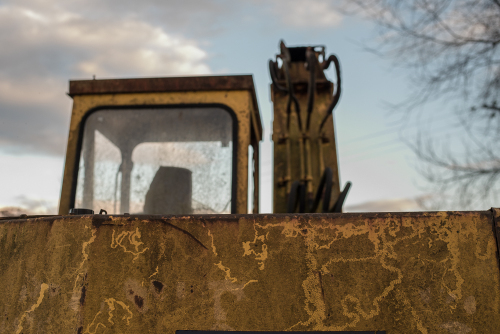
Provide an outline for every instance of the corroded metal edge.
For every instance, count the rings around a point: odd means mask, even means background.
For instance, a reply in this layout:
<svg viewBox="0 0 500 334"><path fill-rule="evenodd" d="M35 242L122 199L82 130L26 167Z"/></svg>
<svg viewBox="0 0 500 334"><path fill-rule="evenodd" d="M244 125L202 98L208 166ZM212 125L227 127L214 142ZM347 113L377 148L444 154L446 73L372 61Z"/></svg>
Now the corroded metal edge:
<svg viewBox="0 0 500 334"><path fill-rule="evenodd" d="M171 77L149 78L125 79L78 80L71 80L69 83L69 96L93 94L137 93L168 92L193 91L235 90L254 90L254 87L252 75L236 75L232 76L208 76L186 77Z"/></svg>
<svg viewBox="0 0 500 334"><path fill-rule="evenodd" d="M26 219L45 218L56 218L61 217L58 215L22 215L18 216L14 216L0 217L0 221L15 220Z"/></svg>
<svg viewBox="0 0 500 334"><path fill-rule="evenodd" d="M189 91L239 90L247 90L251 91L253 103L256 111L256 116L258 119L257 126L261 134L262 132L261 118L256 95L255 88L252 75L228 75L224 76L209 76L175 77L144 78L126 79L110 79L88 80L69 80L69 91L68 95L72 97L76 95L103 94L130 93L174 92Z"/></svg>
<svg viewBox="0 0 500 334"><path fill-rule="evenodd" d="M499 264L499 269L500 267L500 217L500 209L498 208L491 208L492 215L493 229L497 247L496 250L497 259Z"/></svg>
<svg viewBox="0 0 500 334"><path fill-rule="evenodd" d="M356 218L360 219L367 218L379 218L377 219L412 217L416 218L421 217L433 217L440 216L444 213L462 216L473 214L484 216L491 217L493 211L493 221L496 233L495 236L500 250L500 222L495 221L500 219L500 209L491 208L493 209L482 211L427 211L405 212L373 212L351 213L276 213L248 214L203 214L181 215L146 215L142 214L112 215L101 215L97 214L91 215L93 220L101 222L121 217L130 220L164 220L175 219L188 220L223 221L229 222L233 221L237 221L242 218L250 220L257 220L265 219L269 217L287 219L309 220L311 218L319 219L324 218ZM7 217L0 217L0 223L14 221L30 219L45 220L76 218L80 218L85 215L37 215L33 216Z"/></svg>

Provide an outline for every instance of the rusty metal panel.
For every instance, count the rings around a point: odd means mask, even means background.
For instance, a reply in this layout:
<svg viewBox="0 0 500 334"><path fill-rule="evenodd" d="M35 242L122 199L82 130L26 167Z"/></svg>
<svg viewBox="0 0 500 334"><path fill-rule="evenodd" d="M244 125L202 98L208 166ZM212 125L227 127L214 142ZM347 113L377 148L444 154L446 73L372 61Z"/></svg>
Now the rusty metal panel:
<svg viewBox="0 0 500 334"><path fill-rule="evenodd" d="M143 93L159 92L190 91L238 90L254 90L253 80L252 75L241 75L239 76L207 76L150 78L120 79L81 80L71 80L69 83L69 96L91 94Z"/></svg>
<svg viewBox="0 0 500 334"><path fill-rule="evenodd" d="M142 93L171 92L200 91L245 90L251 92L254 111L252 115L256 119L254 125L257 129L258 135L261 136L262 130L261 119L256 96L252 75L227 75L225 76L208 76L174 77L143 78L125 79L111 79L89 80L71 80L69 83L69 91L68 95L72 97L79 95Z"/></svg>
<svg viewBox="0 0 500 334"><path fill-rule="evenodd" d="M500 327L500 272L496 256L497 248L491 211L417 213L184 216L71 216L0 221L0 332L19 333L174 333L179 330L301 331L385 331L389 333L495 333Z"/></svg>

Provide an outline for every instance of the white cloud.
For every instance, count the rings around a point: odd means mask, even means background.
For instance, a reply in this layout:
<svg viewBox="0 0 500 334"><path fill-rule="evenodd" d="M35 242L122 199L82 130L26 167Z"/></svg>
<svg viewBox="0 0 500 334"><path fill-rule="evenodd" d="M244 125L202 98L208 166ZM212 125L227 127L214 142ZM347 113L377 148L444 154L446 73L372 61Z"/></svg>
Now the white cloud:
<svg viewBox="0 0 500 334"><path fill-rule="evenodd" d="M146 0L139 5L132 1L100 0L74 0L66 2L55 0L5 0L0 8L0 65L0 148L10 147L38 149L61 155L64 150L70 113L70 99L63 94L67 91L68 79L96 78L199 75L213 73L207 64L209 56L205 50L210 44L204 37L220 33L229 29L227 23L238 19L238 10L262 18L279 22L290 27L309 29L336 26L342 18L334 9L332 1L316 0L305 1L291 0L254 0L238 3L225 0L205 0L175 1ZM256 10L244 11L251 6ZM197 40L185 36L196 36Z"/></svg>
<svg viewBox="0 0 500 334"><path fill-rule="evenodd" d="M419 204L418 199L407 199L403 198L401 199L388 199L372 201L359 204L349 205L346 206L344 211L347 212L400 212L417 211L421 211L422 209Z"/></svg>
<svg viewBox="0 0 500 334"><path fill-rule="evenodd" d="M20 71L20 63L31 60L31 66L50 65L52 60L45 57L58 53L57 57L62 63L57 64L56 73L38 69L32 74L42 74L55 75L63 71L78 74L88 75L90 69L100 71L105 75L147 75L151 74L162 75L205 74L211 71L204 62L207 54L192 41L178 36L173 36L164 31L162 27L154 26L146 22L131 18L104 20L85 18L74 13L58 10L42 13L15 6L5 6L0 11L0 28L11 33L2 35L0 42L14 42L14 46L0 52L1 63L17 60L15 66Z"/></svg>
<svg viewBox="0 0 500 334"><path fill-rule="evenodd" d="M0 193L0 207L20 207L28 210L22 213L42 213L46 212L51 213L55 212L58 204L61 186L61 180L63 161L63 157L39 156L27 155L21 156L0 153L0 183L2 190Z"/></svg>
<svg viewBox="0 0 500 334"><path fill-rule="evenodd" d="M21 149L39 149L49 153L63 154L70 112L70 101L65 95L69 79L114 77L177 76L210 74L211 70L207 64L207 53L193 40L167 32L164 27L125 14L124 18L84 16L77 11L67 10L55 5L39 6L29 4L0 6L0 44L4 46L0 50L0 146Z"/></svg>

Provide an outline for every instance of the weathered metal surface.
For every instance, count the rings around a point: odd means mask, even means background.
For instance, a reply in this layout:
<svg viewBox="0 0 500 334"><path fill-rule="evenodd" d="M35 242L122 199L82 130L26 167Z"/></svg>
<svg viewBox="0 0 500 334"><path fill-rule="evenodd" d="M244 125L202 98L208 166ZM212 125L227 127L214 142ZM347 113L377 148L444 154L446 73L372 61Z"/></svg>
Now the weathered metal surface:
<svg viewBox="0 0 500 334"><path fill-rule="evenodd" d="M402 333L496 333L500 327L500 273L497 261L492 211L473 212L355 214L180 216L74 216L0 221L0 333L173 333L177 330L320 331L348 330L385 331L389 334Z"/></svg>
<svg viewBox="0 0 500 334"><path fill-rule="evenodd" d="M148 93L159 92L205 91L229 90L245 90L251 92L254 108L258 112L254 115L258 120L255 125L258 129L258 135L261 136L262 130L261 120L252 75L228 75L224 76L210 76L174 77L152 78L116 79L88 80L71 80L69 83L69 91L68 95L72 97L77 95L100 94Z"/></svg>
<svg viewBox="0 0 500 334"><path fill-rule="evenodd" d="M123 79L78 80L72 80L69 84L69 96L89 94L101 94L151 92L186 91L202 91L225 90L254 90L252 75L242 75L240 76L223 76L181 77L147 78Z"/></svg>
<svg viewBox="0 0 500 334"><path fill-rule="evenodd" d="M497 247L497 258L500 265L500 209L494 208L492 208L493 218L493 229L496 241Z"/></svg>
<svg viewBox="0 0 500 334"><path fill-rule="evenodd" d="M101 107L134 106L148 106L190 104L222 104L233 110L236 116L238 132L236 164L236 213L247 213L248 163L248 148L250 144L252 134L259 142L261 138L261 128L259 112L256 108L255 95L254 90L218 90L214 89L203 91L186 91L123 93L110 93L73 95L74 100L68 140L65 168L59 210L59 214L67 214L70 207L71 200L76 190L77 155L80 154L78 146L82 127L82 123L86 114L93 109ZM121 81L125 82L137 80L170 82L169 78L161 79L126 79ZM187 84L188 81L180 79L191 79L195 82L205 82L200 79L210 79L211 77L205 78L173 78ZM242 82L248 82L249 76L242 76ZM86 82L100 82L100 80L82 81L84 87ZM114 86L110 84L109 92L115 92ZM73 93L85 91L82 87L80 91L74 88ZM115 80L101 80L105 82L120 82ZM237 76L229 78L240 78Z"/></svg>
<svg viewBox="0 0 500 334"><path fill-rule="evenodd" d="M270 71L273 83L271 87L271 95L274 109L273 128L274 154L274 213L281 213L288 212L287 204L289 200L293 181L300 182L300 186L307 187L307 206L312 202L326 168L330 168L333 181L330 197L332 204L325 205L331 207L339 197L340 189L335 137L333 122L329 121L323 124L325 117L330 114L332 103L333 82L327 81L322 67L327 62L319 63L318 59L320 52L303 47L293 48L288 48L282 43L279 57L283 58L283 66L278 69L276 64L270 63ZM306 62L307 53L313 56ZM288 51L291 60L286 61ZM306 68L306 64L311 68L311 72ZM312 212L307 208L304 212Z"/></svg>

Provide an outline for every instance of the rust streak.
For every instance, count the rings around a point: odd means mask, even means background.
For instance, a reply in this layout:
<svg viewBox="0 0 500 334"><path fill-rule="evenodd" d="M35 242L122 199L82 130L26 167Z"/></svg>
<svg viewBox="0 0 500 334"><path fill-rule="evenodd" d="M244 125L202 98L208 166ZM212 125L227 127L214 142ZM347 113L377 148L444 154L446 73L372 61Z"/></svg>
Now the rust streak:
<svg viewBox="0 0 500 334"><path fill-rule="evenodd" d="M164 222L165 224L170 226L175 229L185 234L195 241L197 243L206 250L208 250L208 249L203 243L190 233L187 231L172 224L167 222Z"/></svg>

